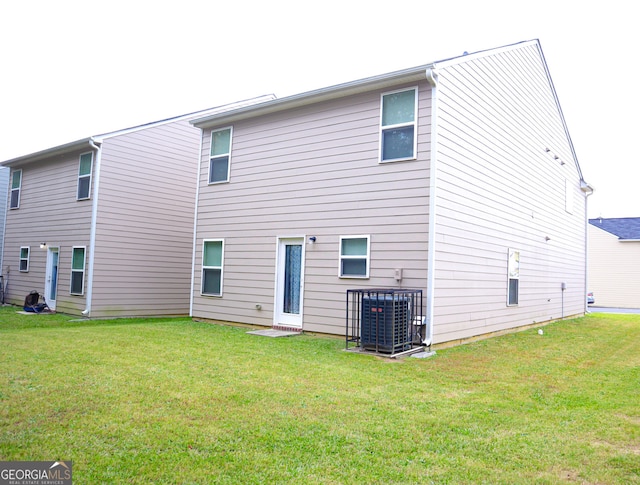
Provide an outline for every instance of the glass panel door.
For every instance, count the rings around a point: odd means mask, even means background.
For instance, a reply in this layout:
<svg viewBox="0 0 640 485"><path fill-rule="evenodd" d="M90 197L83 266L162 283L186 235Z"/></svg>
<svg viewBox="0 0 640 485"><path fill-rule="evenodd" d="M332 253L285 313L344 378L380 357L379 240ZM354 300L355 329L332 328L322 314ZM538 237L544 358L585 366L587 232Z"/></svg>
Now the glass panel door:
<svg viewBox="0 0 640 485"><path fill-rule="evenodd" d="M274 325L278 325L302 328L302 314L304 279L304 238L284 238L279 240L277 258L276 299L275 306Z"/></svg>
<svg viewBox="0 0 640 485"><path fill-rule="evenodd" d="M56 306L57 292L58 272L59 252L59 248L55 247L47 247L47 257L46 276L44 297L50 309L55 310Z"/></svg>

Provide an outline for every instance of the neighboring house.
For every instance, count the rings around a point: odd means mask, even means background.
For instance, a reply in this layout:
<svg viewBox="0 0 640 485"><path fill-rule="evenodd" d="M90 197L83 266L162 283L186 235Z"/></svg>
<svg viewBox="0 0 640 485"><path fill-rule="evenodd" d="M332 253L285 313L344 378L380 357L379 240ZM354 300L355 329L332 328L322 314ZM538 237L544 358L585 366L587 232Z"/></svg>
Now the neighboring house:
<svg viewBox="0 0 640 485"><path fill-rule="evenodd" d="M588 283L588 290L594 292L595 306L630 308L640 308L640 217L633 218L605 218L589 219L588 236Z"/></svg>
<svg viewBox="0 0 640 485"><path fill-rule="evenodd" d="M387 288L420 288L425 296L424 314L429 331L425 344L456 341L583 313L586 309L586 199L592 190L583 178L538 40L532 40L199 118L192 123L202 129L191 311L192 317L345 335L345 296L348 289Z"/></svg>
<svg viewBox="0 0 640 485"><path fill-rule="evenodd" d="M42 294L51 308L66 313L97 317L107 316L188 314L196 182L201 133L188 122L194 117L273 98L270 96L88 138L3 162L11 170L2 272L7 284L7 301L21 306L26 295L35 290Z"/></svg>

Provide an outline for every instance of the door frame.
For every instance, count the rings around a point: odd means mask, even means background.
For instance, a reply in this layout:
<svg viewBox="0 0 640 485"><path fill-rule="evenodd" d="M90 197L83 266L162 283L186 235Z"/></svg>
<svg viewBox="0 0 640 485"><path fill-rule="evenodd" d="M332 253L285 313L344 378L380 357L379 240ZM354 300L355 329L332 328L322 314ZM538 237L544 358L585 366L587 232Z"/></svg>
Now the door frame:
<svg viewBox="0 0 640 485"><path fill-rule="evenodd" d="M60 246L47 246L46 265L45 276L44 297L47 304L52 311L56 310L57 295L59 292L59 277L60 255ZM55 290L56 298L51 298L51 279L55 277ZM57 255L56 268L55 272L53 271L54 267L54 260L53 255L54 251Z"/></svg>
<svg viewBox="0 0 640 485"><path fill-rule="evenodd" d="M274 305L273 326L278 326L302 329L303 325L304 303L304 287L306 248L306 236L287 236L285 237L277 237L276 248L276 259L274 293ZM300 301L298 314L286 314L283 310L284 286L285 256L285 249L288 244L301 244L300 285Z"/></svg>

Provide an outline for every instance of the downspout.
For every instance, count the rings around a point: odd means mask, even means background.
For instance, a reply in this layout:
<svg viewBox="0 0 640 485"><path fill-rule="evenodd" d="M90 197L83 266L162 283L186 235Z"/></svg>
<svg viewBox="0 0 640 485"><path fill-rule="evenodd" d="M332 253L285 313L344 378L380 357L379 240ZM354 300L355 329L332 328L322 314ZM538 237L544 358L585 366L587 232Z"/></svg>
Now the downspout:
<svg viewBox="0 0 640 485"><path fill-rule="evenodd" d="M593 194L594 188L587 183L582 179L580 187L585 197L585 204L584 209L585 213L584 217L585 223L585 234L584 238L585 242L585 280L583 296L584 308L584 313L589 313L588 305L587 301L588 285L588 239L588 228L589 224L588 217L588 197Z"/></svg>
<svg viewBox="0 0 640 485"><path fill-rule="evenodd" d="M100 143L96 144L92 137L88 142L96 154L94 169L95 176L93 182L94 186L93 188L92 207L90 231L89 250L87 269L87 283L85 299L85 309L81 312L84 317L90 317L91 312L94 269L95 253L95 247L97 223L98 203L101 162L101 158L102 152Z"/></svg>
<svg viewBox="0 0 640 485"><path fill-rule="evenodd" d="M3 274L4 264L3 256L4 258L6 227L6 223L7 213L9 209L9 197L8 193L10 192L11 182L10 176L11 174L11 169L7 167L3 169L7 171L7 193L3 194L0 194L4 196L7 204L3 213L4 215L2 221L2 240L0 246L2 249L0 252L0 276L4 275ZM2 172L3 168L0 166L0 175ZM6 281L4 279L2 283L6 285ZM0 301L0 303L4 303L4 301Z"/></svg>
<svg viewBox="0 0 640 485"><path fill-rule="evenodd" d="M436 203L437 157L438 151L437 146L438 116L437 107L438 95L437 84L438 76L434 65L426 69L426 77L431 87L431 129L430 152L429 195L428 247L427 268L426 320L427 330L427 335L421 344L430 348L433 340L434 310L435 253L436 247Z"/></svg>
<svg viewBox="0 0 640 485"><path fill-rule="evenodd" d="M194 287L195 267L197 233L198 205L200 186L200 177L202 161L202 150L204 130L200 128L200 135L197 170L196 177L196 187L195 204L193 226L192 260L190 291L189 316L193 318Z"/></svg>

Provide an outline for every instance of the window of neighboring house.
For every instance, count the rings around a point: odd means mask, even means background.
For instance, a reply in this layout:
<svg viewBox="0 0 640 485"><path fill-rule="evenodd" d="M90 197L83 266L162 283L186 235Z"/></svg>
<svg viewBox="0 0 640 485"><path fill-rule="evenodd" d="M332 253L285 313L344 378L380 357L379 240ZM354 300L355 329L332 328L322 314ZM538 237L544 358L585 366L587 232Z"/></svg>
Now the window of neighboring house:
<svg viewBox="0 0 640 485"><path fill-rule="evenodd" d="M381 161L395 161L412 159L416 158L416 145L417 141L416 132L417 88L382 94L381 107L380 145Z"/></svg>
<svg viewBox="0 0 640 485"><path fill-rule="evenodd" d="M369 278L369 236L342 236L340 239L340 268L339 277L362 278Z"/></svg>
<svg viewBox="0 0 640 485"><path fill-rule="evenodd" d="M211 135L210 162L209 173L209 184L224 182L228 182L229 178L231 149L232 127L214 131Z"/></svg>
<svg viewBox="0 0 640 485"><path fill-rule="evenodd" d="M519 293L519 284L520 262L520 252L509 248L508 259L508 289L507 302L508 306L513 306L518 305Z"/></svg>
<svg viewBox="0 0 640 485"><path fill-rule="evenodd" d="M93 152L89 152L80 155L78 179L77 196L77 200L81 200L90 198L91 179L92 175Z"/></svg>
<svg viewBox="0 0 640 485"><path fill-rule="evenodd" d="M19 208L20 196L21 187L22 169L13 170L11 182L10 205L10 209L14 209Z"/></svg>
<svg viewBox="0 0 640 485"><path fill-rule="evenodd" d="M72 247L72 254L71 277L70 293L74 295L84 295L85 264L85 259L86 247Z"/></svg>
<svg viewBox="0 0 640 485"><path fill-rule="evenodd" d="M20 272L28 272L29 270L30 247L26 246L27 247L21 247L20 250L20 255L19 268Z"/></svg>
<svg viewBox="0 0 640 485"><path fill-rule="evenodd" d="M223 256L223 240L205 240L203 243L202 281L201 288L202 295L217 296L222 296Z"/></svg>

